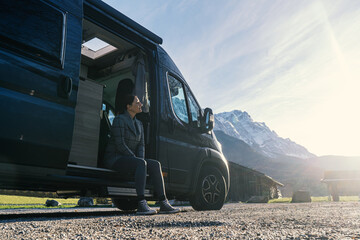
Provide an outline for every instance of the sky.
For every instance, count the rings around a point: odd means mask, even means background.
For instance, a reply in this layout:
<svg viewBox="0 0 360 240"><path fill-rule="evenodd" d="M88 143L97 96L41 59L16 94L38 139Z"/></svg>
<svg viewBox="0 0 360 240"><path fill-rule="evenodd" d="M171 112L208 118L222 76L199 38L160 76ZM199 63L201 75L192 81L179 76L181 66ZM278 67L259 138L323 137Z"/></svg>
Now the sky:
<svg viewBox="0 0 360 240"><path fill-rule="evenodd" d="M263 122L281 137L288 138L305 147L311 152L319 156L326 155L360 156L360 0L314 0L278 1L228 0L224 1L208 0L181 0L177 1L161 0L134 0L130 1L103 0L108 4L163 38L163 47L175 62L193 91L202 108L209 107L218 113L237 109L248 112L254 121Z"/></svg>

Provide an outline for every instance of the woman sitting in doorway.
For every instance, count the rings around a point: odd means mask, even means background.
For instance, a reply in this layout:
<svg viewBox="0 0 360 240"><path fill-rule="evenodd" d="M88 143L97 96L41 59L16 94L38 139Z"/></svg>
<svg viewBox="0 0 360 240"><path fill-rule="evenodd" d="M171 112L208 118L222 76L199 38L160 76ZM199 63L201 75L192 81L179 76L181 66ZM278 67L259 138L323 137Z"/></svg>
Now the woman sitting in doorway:
<svg viewBox="0 0 360 240"><path fill-rule="evenodd" d="M146 215L156 214L157 211L149 207L145 199L144 194L146 182L146 176L148 171L153 183L155 192L158 198L160 205L160 213L178 213L180 209L172 207L169 203L166 197L163 176L162 177L161 165L158 161L150 159L145 159L144 133L142 123L134 117L136 114L142 112L142 104L136 95L127 95L122 98L119 108L120 114L117 114L113 122L110 140L106 149L105 158L105 166L110 169L117 170L120 174L130 172L135 172L135 183L138 200L137 214Z"/></svg>

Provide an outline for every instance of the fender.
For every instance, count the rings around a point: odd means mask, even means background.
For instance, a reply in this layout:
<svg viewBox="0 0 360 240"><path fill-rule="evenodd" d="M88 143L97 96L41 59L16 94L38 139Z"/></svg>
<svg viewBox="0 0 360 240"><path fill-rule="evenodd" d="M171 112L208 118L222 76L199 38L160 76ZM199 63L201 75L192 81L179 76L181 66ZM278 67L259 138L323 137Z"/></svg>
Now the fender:
<svg viewBox="0 0 360 240"><path fill-rule="evenodd" d="M228 163L224 155L221 153L213 149L207 148L205 148L205 149L202 160L197 164L196 169L194 176L192 180L192 187L190 191L191 195L195 193L196 187L198 183L198 179L201 171L204 166L208 166L211 165L217 167L222 174L223 174L227 188L227 192L229 191L230 183L230 176Z"/></svg>

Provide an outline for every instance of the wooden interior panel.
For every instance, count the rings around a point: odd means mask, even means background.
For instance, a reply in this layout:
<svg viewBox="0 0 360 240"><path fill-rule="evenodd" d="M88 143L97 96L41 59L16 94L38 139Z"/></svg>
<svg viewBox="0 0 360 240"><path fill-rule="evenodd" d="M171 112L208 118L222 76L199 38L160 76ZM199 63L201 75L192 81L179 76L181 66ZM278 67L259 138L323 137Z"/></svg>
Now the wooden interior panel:
<svg viewBox="0 0 360 240"><path fill-rule="evenodd" d="M77 103L75 111L75 119L73 137L72 146L69 159L69 163L80 165L95 167L97 166L98 147L99 145L100 118L102 103L103 85L97 83L90 80L79 81L79 87Z"/></svg>

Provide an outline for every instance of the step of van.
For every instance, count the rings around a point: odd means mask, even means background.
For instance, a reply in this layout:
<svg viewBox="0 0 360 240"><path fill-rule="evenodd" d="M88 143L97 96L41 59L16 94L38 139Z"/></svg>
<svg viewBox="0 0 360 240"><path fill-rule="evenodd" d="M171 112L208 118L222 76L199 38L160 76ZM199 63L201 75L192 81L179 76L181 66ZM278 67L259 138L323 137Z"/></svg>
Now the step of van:
<svg viewBox="0 0 360 240"><path fill-rule="evenodd" d="M135 197L137 196L135 188L129 188L111 187L107 187L108 195L113 196L131 196ZM151 190L145 189L144 194L145 197L153 197L153 194L149 191Z"/></svg>
<svg viewBox="0 0 360 240"><path fill-rule="evenodd" d="M68 164L67 175L63 177L71 181L78 183L83 182L83 183L101 186L107 186L108 195L115 196L136 196L136 192L134 180L134 177L129 174L128 176L122 176L116 171L104 168L96 168L92 167ZM151 190L152 186L147 183L145 191L145 197L152 197L153 195Z"/></svg>
<svg viewBox="0 0 360 240"><path fill-rule="evenodd" d="M80 165L70 164L68 164L67 167L66 175L73 176L80 176L91 177L109 179L130 180L134 181L134 177L133 174L123 175L122 175L115 171L110 169L104 168L99 168Z"/></svg>
<svg viewBox="0 0 360 240"><path fill-rule="evenodd" d="M51 178L62 183L62 188L65 189L89 189L87 190L94 189L103 189L107 192L101 191L104 195L113 196L126 196L133 197L137 196L134 182L118 181L109 180L96 178L83 177L75 176L69 176L51 175ZM150 198L154 196L152 192L152 186L146 184L146 188L144 192L145 197L149 197ZM66 190L58 191L59 195L66 195Z"/></svg>

